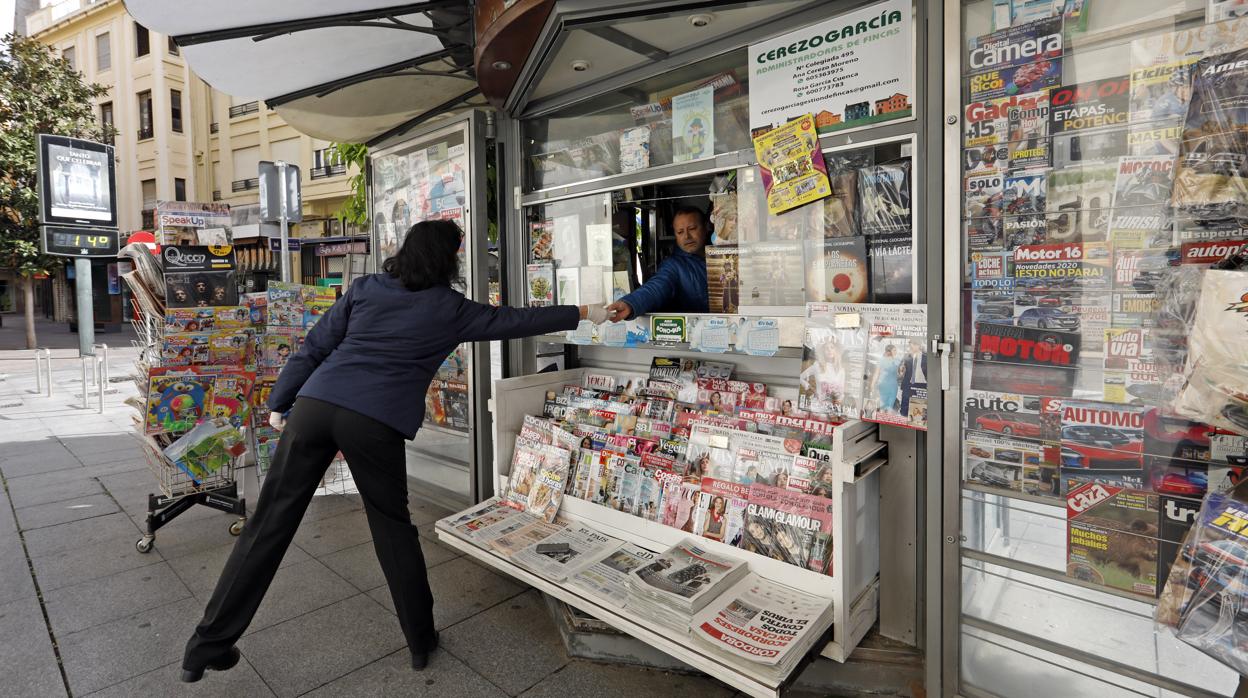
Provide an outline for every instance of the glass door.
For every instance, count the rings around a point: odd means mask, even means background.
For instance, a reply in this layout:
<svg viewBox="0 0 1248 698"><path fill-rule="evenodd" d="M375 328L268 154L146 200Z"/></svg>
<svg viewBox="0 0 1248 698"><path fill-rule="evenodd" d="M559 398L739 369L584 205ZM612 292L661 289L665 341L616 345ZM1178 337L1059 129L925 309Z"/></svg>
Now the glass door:
<svg viewBox="0 0 1248 698"><path fill-rule="evenodd" d="M460 253L462 281L456 287L472 300L490 303L487 229L485 204L485 144L480 116L472 113L450 125L443 124L407 136L370 154L370 198L376 269L399 249L409 228L417 222L432 219L453 220L464 230L464 240ZM462 344L446 358L425 396L425 420L416 437L407 444L408 474L420 482L422 494L448 507L461 508L477 500L480 485L479 464L489 467L489 430L485 399L476 392L487 389L490 367L489 344Z"/></svg>
<svg viewBox="0 0 1248 698"><path fill-rule="evenodd" d="M1216 430L1175 415L1170 377L1184 365L1185 329L1166 313L1179 282L1221 258L1225 244L1245 237L1237 224L1218 218L1206 189L1174 185L1210 179L1193 147L1200 114L1190 114L1197 61L1248 45L1248 19L1221 20L1214 3L1177 0L1026 2L969 0L947 6L947 58L961 65L946 113L960 131L950 164L946 220L958 226L946 232L946 317L952 312L961 352L959 414L945 433L947 457L956 458L960 541L955 584L958 681L944 688L968 695L1230 695L1238 684L1235 673L1155 626L1156 599L1204 492L1226 470Z"/></svg>

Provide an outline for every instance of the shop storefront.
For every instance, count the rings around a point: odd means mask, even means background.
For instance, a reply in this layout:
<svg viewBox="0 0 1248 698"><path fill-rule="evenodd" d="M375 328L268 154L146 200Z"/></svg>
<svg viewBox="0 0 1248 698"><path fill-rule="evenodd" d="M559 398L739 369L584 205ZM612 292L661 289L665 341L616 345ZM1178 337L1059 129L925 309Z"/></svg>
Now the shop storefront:
<svg viewBox="0 0 1248 698"><path fill-rule="evenodd" d="M643 318L503 344L467 343L450 356L426 397L427 422L408 448L409 471L430 498L457 509L508 493L536 417L566 416L573 397L637 396L639 382L687 383L701 409L732 421L717 425L764 436L808 432L796 457L826 458L827 489L789 487L832 502L828 556L813 567L730 539L716 509L695 528L688 504L674 526L634 498L630 511L606 493L570 486L560 509L567 520L654 552L700 534L709 552L745 560L753 572L830 602L813 649L826 689L915 690L888 683L905 671L873 665L870 686L849 679L882 641L923 659L922 683L928 695L1224 695L1235 691L1237 674L1154 623L1159 595L1204 493L1237 476L1247 452L1238 428L1215 428L1166 411L1186 352L1169 293L1248 244L1240 222L1243 155L1191 150L1213 127L1191 119L1217 90L1236 90L1238 76L1213 84L1200 76L1243 69L1219 58L1248 46L1248 22L1222 3L1187 0L1021 2L1017 0L717 3L523 1L478 5L476 81L495 109L453 110L476 93L445 90L446 101L397 126L369 124L370 272L396 250L411 223L430 218L454 219L464 230L462 291L471 299L511 306L629 302L683 242L676 220L700 211L712 225L702 288L657 302ZM442 528L443 541L753 696L782 694L810 663L776 669L713 651L691 633L670 632L623 603L610 602ZM613 421L598 428L628 432L623 457L649 438ZM710 367L684 376L686 361Z"/></svg>

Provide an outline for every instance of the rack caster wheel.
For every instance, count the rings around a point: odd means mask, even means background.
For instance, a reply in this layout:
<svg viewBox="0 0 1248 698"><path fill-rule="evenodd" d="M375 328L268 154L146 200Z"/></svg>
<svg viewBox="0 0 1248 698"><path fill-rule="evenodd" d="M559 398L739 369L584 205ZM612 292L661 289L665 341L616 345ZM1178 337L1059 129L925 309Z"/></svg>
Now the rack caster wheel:
<svg viewBox="0 0 1248 698"><path fill-rule="evenodd" d="M229 529L229 533L233 536L239 536L243 529L246 519L239 519L230 525Z"/></svg>
<svg viewBox="0 0 1248 698"><path fill-rule="evenodd" d="M146 536L136 541L135 545L138 552L144 554L148 553L152 550L154 543L154 537Z"/></svg>

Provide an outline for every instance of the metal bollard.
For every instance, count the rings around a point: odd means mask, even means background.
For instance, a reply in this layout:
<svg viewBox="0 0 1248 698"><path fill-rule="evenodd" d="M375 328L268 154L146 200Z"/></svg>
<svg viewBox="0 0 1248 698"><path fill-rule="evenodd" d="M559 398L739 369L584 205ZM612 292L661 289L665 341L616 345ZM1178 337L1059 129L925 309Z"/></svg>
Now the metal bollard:
<svg viewBox="0 0 1248 698"><path fill-rule="evenodd" d="M84 409L89 409L88 362L95 357L88 355L84 355L80 357L81 363L82 404L81 407Z"/></svg>
<svg viewBox="0 0 1248 698"><path fill-rule="evenodd" d="M108 355L109 349L108 345L103 343L93 345L93 352L98 356L102 356L103 366L103 382L99 385L107 385L109 381Z"/></svg>
<svg viewBox="0 0 1248 698"><path fill-rule="evenodd" d="M36 348L34 353L36 385L36 393L41 395L44 391L43 382L43 369L41 360L42 354L42 349Z"/></svg>
<svg viewBox="0 0 1248 698"><path fill-rule="evenodd" d="M46 397L52 397L52 354L51 349L46 347L42 350L45 354L46 382Z"/></svg>
<svg viewBox="0 0 1248 698"><path fill-rule="evenodd" d="M106 377L107 372L106 361L106 346L104 356L96 355L96 382L99 390L97 410L99 414L104 414L105 410L104 408Z"/></svg>

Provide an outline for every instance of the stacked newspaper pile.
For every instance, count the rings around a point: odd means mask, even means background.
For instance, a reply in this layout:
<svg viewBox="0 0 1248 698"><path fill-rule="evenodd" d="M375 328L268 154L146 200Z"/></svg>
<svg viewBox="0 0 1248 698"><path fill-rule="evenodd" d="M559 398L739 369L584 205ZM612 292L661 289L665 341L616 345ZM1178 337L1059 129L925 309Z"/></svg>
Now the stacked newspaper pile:
<svg viewBox="0 0 1248 698"><path fill-rule="evenodd" d="M551 523L538 516L506 506L495 497L461 513L439 520L435 526L482 548L489 549L509 558L533 544L545 540L563 529L565 524L558 521Z"/></svg>
<svg viewBox="0 0 1248 698"><path fill-rule="evenodd" d="M767 580L751 572L693 616L691 629L696 638L721 652L772 667L781 675L787 676L813 647L830 625L833 609L831 600L810 594Z"/></svg>
<svg viewBox="0 0 1248 698"><path fill-rule="evenodd" d="M510 557L514 563L552 581L561 583L616 550L624 542L583 525L572 525L558 531L546 539L532 544ZM556 546L567 543L567 549L538 548L540 546Z"/></svg>
<svg viewBox="0 0 1248 698"><path fill-rule="evenodd" d="M638 567L629 573L629 582L632 593L627 603L629 609L660 625L684 632L688 632L692 615L703 608L715 597L743 576L748 570L743 561L709 552L695 539L685 539L647 564Z"/></svg>

